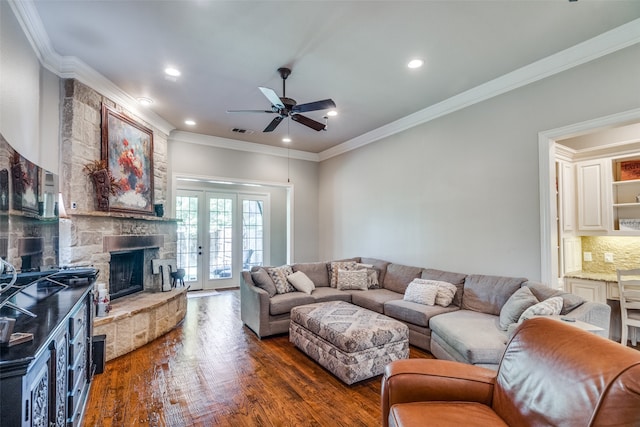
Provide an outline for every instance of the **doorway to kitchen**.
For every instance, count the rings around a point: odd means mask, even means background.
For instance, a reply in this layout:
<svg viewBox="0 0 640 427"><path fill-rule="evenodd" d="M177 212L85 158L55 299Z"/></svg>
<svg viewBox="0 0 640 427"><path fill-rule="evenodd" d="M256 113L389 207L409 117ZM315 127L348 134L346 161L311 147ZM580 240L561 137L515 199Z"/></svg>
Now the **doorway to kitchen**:
<svg viewBox="0 0 640 427"><path fill-rule="evenodd" d="M541 244L541 279L544 283L548 283L553 287L561 287L563 283L562 279L567 259L573 259L564 252L571 250L563 244L563 231L562 224L567 218L562 217L566 214L559 205L559 192L562 193L562 171L558 164L562 157L559 153L559 148L562 140L596 133L604 130L622 127L640 123L640 108L624 112L539 133L539 157ZM583 151L593 151L599 147L589 146L583 148ZM614 148L619 149L621 143L616 143Z"/></svg>

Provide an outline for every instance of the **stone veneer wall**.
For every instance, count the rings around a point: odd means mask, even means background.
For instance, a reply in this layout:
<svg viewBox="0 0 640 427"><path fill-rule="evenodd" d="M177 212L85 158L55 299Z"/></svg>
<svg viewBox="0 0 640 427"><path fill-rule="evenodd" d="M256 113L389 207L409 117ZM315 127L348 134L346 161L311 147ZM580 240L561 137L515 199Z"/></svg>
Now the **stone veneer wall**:
<svg viewBox="0 0 640 427"><path fill-rule="evenodd" d="M94 211L94 189L92 183L82 170L84 165L94 160L101 159L101 107L103 103L153 131L154 201L166 199L168 185L167 164L167 145L168 135L113 102L89 87L74 79L63 80L64 95L63 100L61 132L61 162L60 185L66 205L76 202L77 209L67 211L72 215L76 213L85 213Z"/></svg>
<svg viewBox="0 0 640 427"><path fill-rule="evenodd" d="M108 236L133 235L159 235L164 237L164 246L154 251L159 259L175 259L177 247L176 220L153 217L132 218L99 212L91 214L73 215L71 220L62 219L60 225L60 259L65 260L69 265L84 266L90 265L101 270L97 281L109 284L109 270L110 254L104 247L104 238ZM161 290L161 274L152 275L144 274L154 283L145 283L144 288L148 290ZM151 265L150 260L145 260L145 269L151 271Z"/></svg>
<svg viewBox="0 0 640 427"><path fill-rule="evenodd" d="M153 131L154 201L166 200L168 184L167 167L167 143L168 135L118 105L89 87L74 79L63 80L63 104L61 122L61 150L60 187L70 219L60 219L60 264L68 266L93 266L101 270L97 281L109 284L109 264L111 256L105 243L106 236L138 236L153 235L162 236L163 246L158 248L145 249L145 269L151 270L150 258L175 259L177 247L177 224L175 220L145 215L95 211L94 185L83 171L84 165L95 160L101 159L101 108L103 103ZM184 318L186 311L186 288L174 289L170 292L153 292L161 289L161 275L145 274L144 292L123 297L112 303L112 310L106 317L94 318L94 335L106 335L106 359L110 360L135 349L169 331ZM77 206L70 209L72 202Z"/></svg>
<svg viewBox="0 0 640 427"><path fill-rule="evenodd" d="M63 100L61 132L61 157L60 190L65 201L67 212L72 216L69 221L64 220L61 225L60 260L61 265L92 265L101 270L97 281L108 283L110 254L103 249L103 237L113 235L142 235L155 234L164 235L164 247L159 249L159 259L176 258L176 240L177 222L146 215L136 215L95 211L94 189L93 184L83 171L84 165L90 162L101 158L101 108L103 103L127 116L153 131L154 201L165 200L168 186L167 167L167 135L89 87L74 79L63 80ZM69 209L72 203L76 204L76 209Z"/></svg>

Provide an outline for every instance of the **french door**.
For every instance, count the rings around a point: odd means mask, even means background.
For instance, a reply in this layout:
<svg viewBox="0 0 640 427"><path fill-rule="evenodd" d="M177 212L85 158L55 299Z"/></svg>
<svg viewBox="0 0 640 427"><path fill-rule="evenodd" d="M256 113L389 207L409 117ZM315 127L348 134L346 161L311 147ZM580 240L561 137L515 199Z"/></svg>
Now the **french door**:
<svg viewBox="0 0 640 427"><path fill-rule="evenodd" d="M240 272L253 266L264 265L268 258L268 218L269 196L240 193L193 190L178 190L176 200L176 218L182 220L178 225L177 258L178 268L185 268L185 281L193 290L222 288L239 286Z"/></svg>

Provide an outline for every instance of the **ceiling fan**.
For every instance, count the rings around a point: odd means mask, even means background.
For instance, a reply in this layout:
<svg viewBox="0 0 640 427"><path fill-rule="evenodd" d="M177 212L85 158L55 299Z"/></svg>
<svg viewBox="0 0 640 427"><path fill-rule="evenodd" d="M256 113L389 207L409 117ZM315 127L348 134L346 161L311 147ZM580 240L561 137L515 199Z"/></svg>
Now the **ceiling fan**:
<svg viewBox="0 0 640 427"><path fill-rule="evenodd" d="M262 132L272 132L285 118L289 117L293 120L317 131L326 130L326 123L321 123L299 113L335 108L337 106L332 99L327 99L298 105L294 99L286 98L286 90L285 83L287 78L291 73L291 69L283 67L278 69L282 79L283 89L283 97L278 97L275 91L266 87L258 87L263 94L271 102L271 110L227 110L228 113L268 113L277 115Z"/></svg>

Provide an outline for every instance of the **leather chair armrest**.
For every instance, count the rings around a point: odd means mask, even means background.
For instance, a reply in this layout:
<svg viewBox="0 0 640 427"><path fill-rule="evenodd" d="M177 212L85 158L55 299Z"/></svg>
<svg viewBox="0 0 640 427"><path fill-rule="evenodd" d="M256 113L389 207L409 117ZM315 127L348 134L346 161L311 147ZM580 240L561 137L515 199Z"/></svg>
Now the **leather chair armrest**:
<svg viewBox="0 0 640 427"><path fill-rule="evenodd" d="M382 426L388 427L389 410L394 404L425 401L459 401L478 402L491 406L496 375L496 371L484 368L452 361L428 359L409 359L395 361L386 366L382 381L381 399L382 415Z"/></svg>

